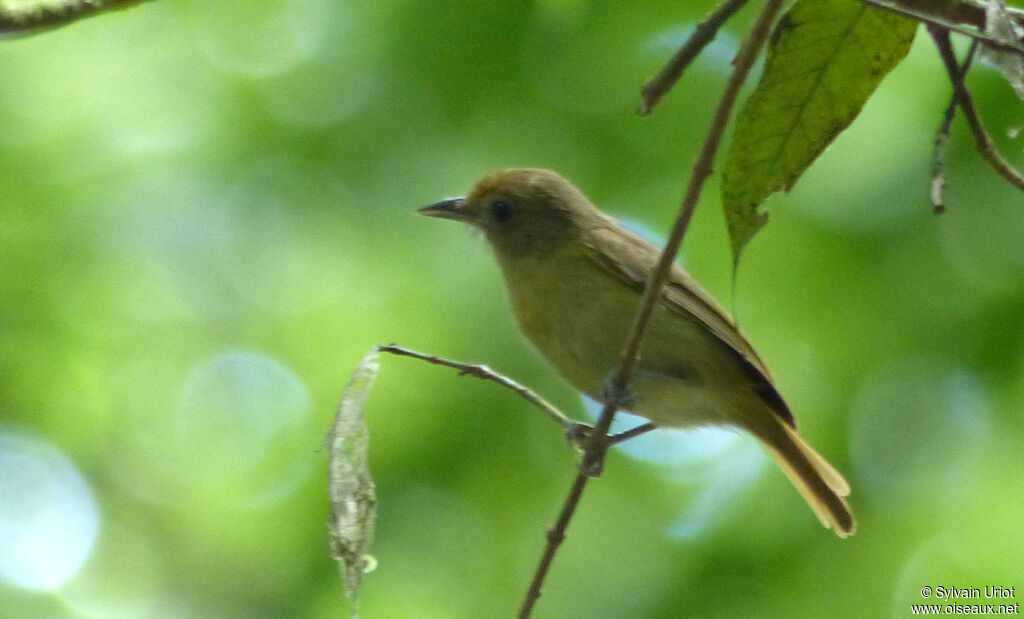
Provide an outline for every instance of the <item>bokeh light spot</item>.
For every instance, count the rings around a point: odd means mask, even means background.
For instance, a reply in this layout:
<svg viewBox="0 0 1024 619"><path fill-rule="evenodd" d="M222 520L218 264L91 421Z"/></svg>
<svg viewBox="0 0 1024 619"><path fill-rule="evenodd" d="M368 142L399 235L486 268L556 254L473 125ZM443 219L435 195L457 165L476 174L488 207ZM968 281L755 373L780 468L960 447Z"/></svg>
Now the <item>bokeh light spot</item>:
<svg viewBox="0 0 1024 619"><path fill-rule="evenodd" d="M263 504L290 494L309 471L299 445L306 438L304 430L311 410L309 395L302 381L290 370L277 361L262 354L249 352L226 352L218 355L196 367L183 385L173 424L174 438L183 481L191 481L209 489L231 489L252 503Z"/></svg>
<svg viewBox="0 0 1024 619"><path fill-rule="evenodd" d="M84 479L75 466L61 451L37 439L4 433L0 429L0 578L20 587L39 590L54 590L74 575L91 553L99 525L98 509L88 482Z"/></svg>
<svg viewBox="0 0 1024 619"><path fill-rule="evenodd" d="M991 429L989 397L980 379L965 370L929 358L901 358L865 382L852 412L851 449L858 477L865 486L865 493L918 497L923 501L922 493L940 492L948 500L955 500L958 493L967 490L968 456L975 451L963 448L968 445L984 446L990 438Z"/></svg>
<svg viewBox="0 0 1024 619"><path fill-rule="evenodd" d="M325 23L324 14L330 5L322 0L272 0L256 3L240 3L221 0L203 0L193 4L197 42L212 63L222 70L252 77L265 77L287 71L313 53L322 41Z"/></svg>

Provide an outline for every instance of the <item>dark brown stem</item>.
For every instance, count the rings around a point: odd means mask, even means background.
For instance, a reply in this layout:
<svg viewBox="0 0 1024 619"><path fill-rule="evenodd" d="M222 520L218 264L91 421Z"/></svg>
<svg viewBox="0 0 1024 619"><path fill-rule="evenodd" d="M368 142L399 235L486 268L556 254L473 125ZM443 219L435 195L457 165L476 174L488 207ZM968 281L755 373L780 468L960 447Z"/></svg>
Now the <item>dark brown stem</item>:
<svg viewBox="0 0 1024 619"><path fill-rule="evenodd" d="M453 368L459 371L460 375L466 375L494 382L514 391L526 400L539 408L559 424L567 431L571 428L579 425L565 415L556 407L530 389L505 376L495 372L485 365L474 365L453 361L432 355L413 351L393 344L377 346L378 351L419 359L434 364Z"/></svg>
<svg viewBox="0 0 1024 619"><path fill-rule="evenodd" d="M578 504L589 477L599 468L609 445L607 434L620 400L625 393L637 361L637 355L652 314L687 229L705 182L712 172L713 162L741 88L747 78L755 60L768 38L771 27L782 7L782 0L767 0L749 34L742 44L733 63L734 70L720 100L700 154L695 164L688 188L667 244L646 288L624 348L619 369L612 378L604 406L592 433L587 440L585 454L577 475L554 526L548 532L546 546L520 611L520 619L528 618L541 594L543 584L556 552L565 538L565 532Z"/></svg>
<svg viewBox="0 0 1024 619"><path fill-rule="evenodd" d="M956 105L954 96L945 110L942 124L936 134L931 170L931 180L929 194L933 212L938 215L944 213L946 209L943 198L943 191L946 184L945 163L945 156L947 149L951 126L955 111Z"/></svg>
<svg viewBox="0 0 1024 619"><path fill-rule="evenodd" d="M942 195L946 184L945 163L945 157L948 147L952 123L955 113L957 98L954 92L944 112L943 121L936 135L931 169L932 179L930 193L930 197L934 214L940 214L946 211ZM964 61L959 67L957 74L956 82L962 85L965 77L973 60L979 44L975 38L971 44L967 55Z"/></svg>
<svg viewBox="0 0 1024 619"><path fill-rule="evenodd" d="M649 422L623 432L609 436L608 439L609 444L614 445L636 437L654 430L658 429L658 426Z"/></svg>
<svg viewBox="0 0 1024 619"><path fill-rule="evenodd" d="M24 36L66 25L81 19L106 12L127 8L149 0L64 0L56 3L42 0L33 6L23 6L20 2L17 8L8 7L5 3L0 3L0 36Z"/></svg>
<svg viewBox="0 0 1024 619"><path fill-rule="evenodd" d="M693 61L714 39L722 25L728 21L748 0L728 0L721 5L703 22L698 25L690 37L659 73L643 87L637 113L646 116L660 100L674 85Z"/></svg>
<svg viewBox="0 0 1024 619"><path fill-rule="evenodd" d="M963 114L974 137L977 148L984 158L1007 180L1020 189L1024 191L1024 177L1005 161L995 147L981 123L969 92L965 86L962 79L958 79L959 67L950 40L949 30L938 26L928 25L928 30L936 44L953 86L954 97Z"/></svg>

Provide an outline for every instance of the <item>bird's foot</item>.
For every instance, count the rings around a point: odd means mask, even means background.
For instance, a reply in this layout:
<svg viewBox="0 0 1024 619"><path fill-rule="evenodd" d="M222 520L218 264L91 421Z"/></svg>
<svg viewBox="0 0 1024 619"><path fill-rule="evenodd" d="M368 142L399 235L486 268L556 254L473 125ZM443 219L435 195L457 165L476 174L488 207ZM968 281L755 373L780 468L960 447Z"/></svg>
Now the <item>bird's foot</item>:
<svg viewBox="0 0 1024 619"><path fill-rule="evenodd" d="M593 430L593 426L577 422L573 422L568 425L565 430L566 441L575 452L582 453L585 449L586 443Z"/></svg>
<svg viewBox="0 0 1024 619"><path fill-rule="evenodd" d="M602 386L602 399L604 403L612 405L616 411L623 410L630 410L636 402L632 392L627 385L621 385L615 377L608 377L604 382Z"/></svg>

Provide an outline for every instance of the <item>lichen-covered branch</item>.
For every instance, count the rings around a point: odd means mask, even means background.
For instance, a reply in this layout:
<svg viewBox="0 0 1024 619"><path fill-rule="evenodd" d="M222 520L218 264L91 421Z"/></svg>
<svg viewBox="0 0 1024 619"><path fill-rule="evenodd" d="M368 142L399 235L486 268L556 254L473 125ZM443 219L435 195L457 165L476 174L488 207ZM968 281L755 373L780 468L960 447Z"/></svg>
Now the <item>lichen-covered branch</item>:
<svg viewBox="0 0 1024 619"><path fill-rule="evenodd" d="M0 0L0 37L14 37L34 34L69 24L84 18L112 11L131 7L150 0L68 0L44 1L25 6L20 3L15 7L9 6L7 2Z"/></svg>

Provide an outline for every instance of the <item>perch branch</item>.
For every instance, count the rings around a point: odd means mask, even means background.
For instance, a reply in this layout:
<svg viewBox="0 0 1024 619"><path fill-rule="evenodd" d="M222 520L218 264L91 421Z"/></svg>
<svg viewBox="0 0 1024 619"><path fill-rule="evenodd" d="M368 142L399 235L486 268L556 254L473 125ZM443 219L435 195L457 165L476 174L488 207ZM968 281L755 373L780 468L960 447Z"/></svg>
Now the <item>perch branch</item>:
<svg viewBox="0 0 1024 619"><path fill-rule="evenodd" d="M507 377L492 370L487 365L468 364L451 360L425 353L415 351L393 344L377 346L378 351L422 360L432 364L458 369L459 375L470 376L495 382L515 392L562 426L570 443L580 445L588 438L594 427L570 419L557 408L534 391ZM655 424L648 422L623 432L608 436L607 440L610 445L615 445L657 429Z"/></svg>
<svg viewBox="0 0 1024 619"><path fill-rule="evenodd" d="M582 425L570 419L557 408L542 397L530 389L507 377L495 372L485 365L479 365L467 364L446 359L437 356L410 350L393 344L378 346L379 351L422 360L437 365L445 366L458 370L460 375L470 376L495 382L513 391L538 408L563 427L567 432L572 428Z"/></svg>

